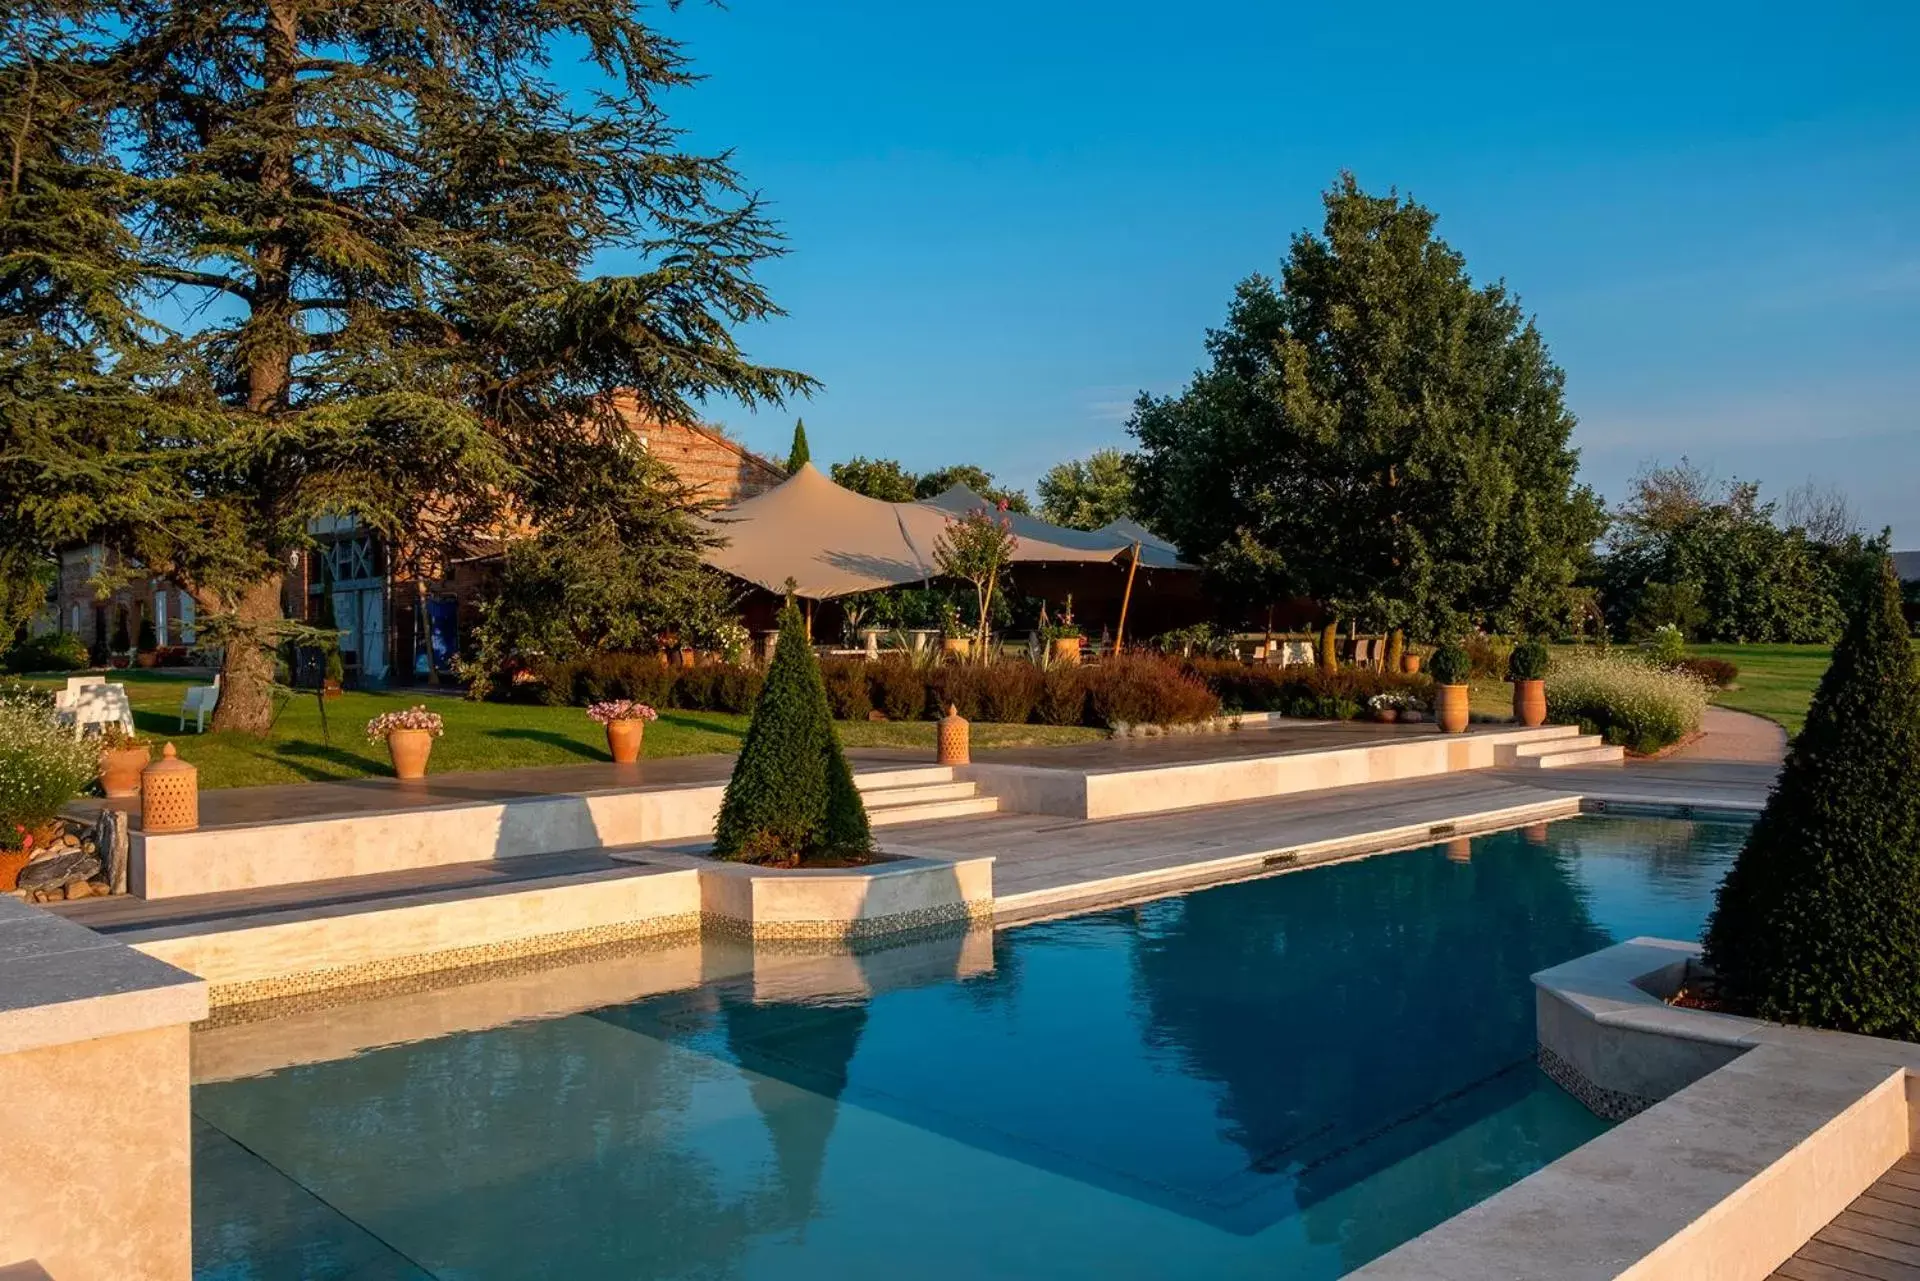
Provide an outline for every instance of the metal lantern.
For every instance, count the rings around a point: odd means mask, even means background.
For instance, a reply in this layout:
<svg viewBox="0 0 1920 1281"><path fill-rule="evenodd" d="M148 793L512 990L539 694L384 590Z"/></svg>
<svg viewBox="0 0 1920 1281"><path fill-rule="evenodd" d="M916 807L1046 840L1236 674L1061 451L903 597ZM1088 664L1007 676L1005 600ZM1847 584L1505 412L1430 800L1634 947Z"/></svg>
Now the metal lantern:
<svg viewBox="0 0 1920 1281"><path fill-rule="evenodd" d="M937 763L941 765L965 765L970 763L969 722L959 714L955 705L950 704L946 715L937 722Z"/></svg>
<svg viewBox="0 0 1920 1281"><path fill-rule="evenodd" d="M161 759L146 767L141 776L142 829L149 834L192 830L198 826L198 791L197 768L178 758L173 743L164 744Z"/></svg>

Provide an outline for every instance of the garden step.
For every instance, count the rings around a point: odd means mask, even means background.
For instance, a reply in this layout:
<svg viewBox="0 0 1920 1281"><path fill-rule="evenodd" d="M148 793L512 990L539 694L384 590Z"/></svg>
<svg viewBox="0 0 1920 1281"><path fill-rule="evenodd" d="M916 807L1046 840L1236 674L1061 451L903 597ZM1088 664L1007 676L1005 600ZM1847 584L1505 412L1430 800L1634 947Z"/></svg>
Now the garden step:
<svg viewBox="0 0 1920 1281"><path fill-rule="evenodd" d="M1000 809L1000 798L989 796L974 796L960 799L891 806L869 809L869 819L873 825L878 826L997 813Z"/></svg>
<svg viewBox="0 0 1920 1281"><path fill-rule="evenodd" d="M1600 735L1572 732L1559 737L1539 739L1514 745L1513 752L1517 764L1528 764L1525 758L1552 755L1604 745L1604 740Z"/></svg>
<svg viewBox="0 0 1920 1281"><path fill-rule="evenodd" d="M1615 764L1624 762L1624 750L1620 746L1603 744L1565 752L1528 758L1516 763L1524 767L1548 769L1582 765Z"/></svg>
<svg viewBox="0 0 1920 1281"><path fill-rule="evenodd" d="M907 786L896 786L878 789L862 789L862 799L869 810L885 809L904 805L971 798L978 794L977 784L970 782L938 782Z"/></svg>
<svg viewBox="0 0 1920 1281"><path fill-rule="evenodd" d="M953 769L949 766L910 766L896 769L862 771L855 775L856 787L864 793L879 790L918 785L953 782Z"/></svg>

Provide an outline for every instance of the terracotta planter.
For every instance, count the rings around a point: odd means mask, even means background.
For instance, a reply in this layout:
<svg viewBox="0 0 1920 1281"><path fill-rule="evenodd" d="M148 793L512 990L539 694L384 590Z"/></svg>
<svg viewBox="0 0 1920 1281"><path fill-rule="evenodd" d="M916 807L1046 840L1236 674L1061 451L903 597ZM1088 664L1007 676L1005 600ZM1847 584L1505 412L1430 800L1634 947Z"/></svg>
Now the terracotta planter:
<svg viewBox="0 0 1920 1281"><path fill-rule="evenodd" d="M324 698L336 698L342 696L343 691L340 681L329 678L323 679L322 694Z"/></svg>
<svg viewBox="0 0 1920 1281"><path fill-rule="evenodd" d="M696 651L690 647L684 647L678 651L679 655L679 666L689 669L696 666Z"/></svg>
<svg viewBox="0 0 1920 1281"><path fill-rule="evenodd" d="M1079 636L1055 637L1050 644L1051 659L1055 662L1070 664L1077 664L1081 661L1083 638Z"/></svg>
<svg viewBox="0 0 1920 1281"><path fill-rule="evenodd" d="M644 721L636 719L627 719L607 722L605 728L609 751L615 764L633 764L641 757L643 743Z"/></svg>
<svg viewBox="0 0 1920 1281"><path fill-rule="evenodd" d="M1412 653L1404 653L1401 659L1401 671L1405 674L1416 674L1420 671L1422 660L1420 655Z"/></svg>
<svg viewBox="0 0 1920 1281"><path fill-rule="evenodd" d="M1464 732L1469 722L1469 685L1442 685L1437 688L1436 718L1442 732L1452 734Z"/></svg>
<svg viewBox="0 0 1920 1281"><path fill-rule="evenodd" d="M136 665L143 669L151 669L158 666L158 651L143 651L136 655Z"/></svg>
<svg viewBox="0 0 1920 1281"><path fill-rule="evenodd" d="M432 746L433 736L429 731L417 729L394 730L388 735L387 742L396 777L405 780L416 780L424 778Z"/></svg>
<svg viewBox="0 0 1920 1281"><path fill-rule="evenodd" d="M1374 722L1389 724L1396 723L1399 719L1399 710L1395 708L1377 708L1372 710L1371 717Z"/></svg>
<svg viewBox="0 0 1920 1281"><path fill-rule="evenodd" d="M942 650L946 654L963 657L970 653L972 641L972 637L945 637L942 642Z"/></svg>
<svg viewBox="0 0 1920 1281"><path fill-rule="evenodd" d="M31 848L15 851L0 851L0 892L10 892L17 888L17 881L19 874L31 860L34 852Z"/></svg>
<svg viewBox="0 0 1920 1281"><path fill-rule="evenodd" d="M123 798L137 796L140 791L142 772L151 761L152 753L149 745L141 744L136 746L103 751L101 755L101 781L105 795L110 798Z"/></svg>
<svg viewBox="0 0 1920 1281"><path fill-rule="evenodd" d="M1547 710L1543 679L1514 681L1513 707L1515 720L1525 727L1537 727L1545 723Z"/></svg>

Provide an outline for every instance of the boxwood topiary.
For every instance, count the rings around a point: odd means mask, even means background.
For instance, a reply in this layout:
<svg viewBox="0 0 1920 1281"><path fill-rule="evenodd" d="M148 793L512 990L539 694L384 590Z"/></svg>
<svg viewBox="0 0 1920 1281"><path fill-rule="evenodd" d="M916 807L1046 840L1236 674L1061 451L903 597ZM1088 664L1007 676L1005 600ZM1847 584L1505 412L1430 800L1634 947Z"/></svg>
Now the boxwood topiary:
<svg viewBox="0 0 1920 1281"><path fill-rule="evenodd" d="M799 610L790 602L781 612L779 639L723 799L716 827L714 853L721 858L792 866L827 857L863 854L872 849L868 818L834 727L820 669L810 646Z"/></svg>
<svg viewBox="0 0 1920 1281"><path fill-rule="evenodd" d="M1468 653L1460 644L1450 642L1439 647L1428 662L1428 669L1436 683L1442 685L1457 685L1466 684L1470 678L1472 666Z"/></svg>
<svg viewBox="0 0 1920 1281"><path fill-rule="evenodd" d="M1706 937L1706 957L1726 998L1761 1017L1875 1035L1920 1039L1920 785L1920 688L1891 562L1883 556L1878 580L1865 592L1834 655L1763 813L1719 890Z"/></svg>
<svg viewBox="0 0 1920 1281"><path fill-rule="evenodd" d="M1506 667L1506 679L1514 682L1545 679L1551 660L1551 655L1546 643L1535 640L1525 642L1515 647L1509 656Z"/></svg>

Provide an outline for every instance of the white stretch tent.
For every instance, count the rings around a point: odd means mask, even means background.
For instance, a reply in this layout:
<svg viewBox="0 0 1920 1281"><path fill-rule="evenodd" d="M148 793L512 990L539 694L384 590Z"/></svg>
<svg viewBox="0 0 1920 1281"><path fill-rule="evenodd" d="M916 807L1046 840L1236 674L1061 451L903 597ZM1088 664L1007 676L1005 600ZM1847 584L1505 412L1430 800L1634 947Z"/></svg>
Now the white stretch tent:
<svg viewBox="0 0 1920 1281"><path fill-rule="evenodd" d="M727 541L704 557L709 565L774 592L784 592L790 578L799 597L821 600L868 590L923 582L938 576L934 548L949 519L993 504L959 485L932 499L909 503L887 503L842 488L809 464L779 486L708 518L709 530ZM1171 547L1131 522L1117 522L1099 531L1071 530L1019 513L1008 513L1017 542L1013 563L1125 563L1138 540L1142 568L1185 568Z"/></svg>

